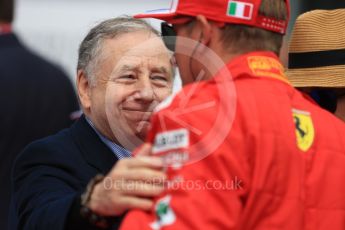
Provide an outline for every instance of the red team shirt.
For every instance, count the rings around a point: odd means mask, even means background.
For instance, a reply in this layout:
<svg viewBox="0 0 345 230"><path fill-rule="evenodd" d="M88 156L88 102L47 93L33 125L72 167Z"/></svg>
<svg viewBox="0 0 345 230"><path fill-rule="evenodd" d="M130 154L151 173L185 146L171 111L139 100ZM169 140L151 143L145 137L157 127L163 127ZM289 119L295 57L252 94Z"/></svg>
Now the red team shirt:
<svg viewBox="0 0 345 230"><path fill-rule="evenodd" d="M283 67L276 56L269 52L253 52L234 59L211 80L200 82L186 86L169 104L154 115L152 119L153 127L148 136L148 142L153 143L153 155L160 156L170 165L167 170L169 181L166 192L156 200L155 206L150 213L137 210L129 211L120 229L239 229L243 230L274 229L314 229L345 229L345 184L341 179L345 178L345 124L326 111L321 109L313 102L290 85L285 76Z"/></svg>

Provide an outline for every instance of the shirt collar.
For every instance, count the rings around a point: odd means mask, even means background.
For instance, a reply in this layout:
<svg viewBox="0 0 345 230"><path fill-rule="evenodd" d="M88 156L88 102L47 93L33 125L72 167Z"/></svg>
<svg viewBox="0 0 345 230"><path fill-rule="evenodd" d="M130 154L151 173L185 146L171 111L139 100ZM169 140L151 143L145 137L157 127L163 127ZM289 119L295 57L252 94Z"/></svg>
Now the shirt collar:
<svg viewBox="0 0 345 230"><path fill-rule="evenodd" d="M96 128L92 122L89 118L85 116L87 122L92 128L96 133L104 144L116 155L118 159L121 159L131 157L131 152L119 145L113 142L99 132Z"/></svg>
<svg viewBox="0 0 345 230"><path fill-rule="evenodd" d="M272 52L268 51L257 51L253 52L250 52L236 57L231 60L226 66L225 70L230 69L232 79L234 79L245 76L250 77L261 77L265 78L274 79L285 83L291 85L288 80L285 74L285 70L277 55ZM222 73L222 71L219 72Z"/></svg>

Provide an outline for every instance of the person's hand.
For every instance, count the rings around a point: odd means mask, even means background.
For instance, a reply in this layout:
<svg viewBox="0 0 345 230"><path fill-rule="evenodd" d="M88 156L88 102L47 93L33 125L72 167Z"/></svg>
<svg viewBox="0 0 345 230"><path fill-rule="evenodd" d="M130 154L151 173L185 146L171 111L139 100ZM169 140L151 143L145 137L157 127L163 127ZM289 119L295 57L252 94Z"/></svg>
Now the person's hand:
<svg viewBox="0 0 345 230"><path fill-rule="evenodd" d="M137 154L137 157L119 160L110 172L106 176L102 182L96 184L91 196L89 204L89 208L100 215L107 216L117 216L122 214L129 209L137 208L144 210L150 210L153 204L152 198L159 195L164 189L164 183L166 176L163 170L163 163L161 159L156 157L149 157L151 150L151 145L144 144Z"/></svg>

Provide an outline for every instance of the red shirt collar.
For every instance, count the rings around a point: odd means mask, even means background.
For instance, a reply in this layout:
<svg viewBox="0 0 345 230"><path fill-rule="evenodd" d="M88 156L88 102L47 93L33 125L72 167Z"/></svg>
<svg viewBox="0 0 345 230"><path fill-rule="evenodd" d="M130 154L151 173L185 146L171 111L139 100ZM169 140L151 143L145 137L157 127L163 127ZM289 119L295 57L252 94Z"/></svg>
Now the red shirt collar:
<svg viewBox="0 0 345 230"><path fill-rule="evenodd" d="M225 74L220 74L224 71L230 71L231 76L233 80L244 75L248 77L262 77L274 79L284 82L291 85L288 80L285 74L284 75L285 70L277 55L272 52L266 51L258 51L256 52L251 52L246 54L240 55L232 59L227 63L226 67L219 72L218 76L221 76Z"/></svg>

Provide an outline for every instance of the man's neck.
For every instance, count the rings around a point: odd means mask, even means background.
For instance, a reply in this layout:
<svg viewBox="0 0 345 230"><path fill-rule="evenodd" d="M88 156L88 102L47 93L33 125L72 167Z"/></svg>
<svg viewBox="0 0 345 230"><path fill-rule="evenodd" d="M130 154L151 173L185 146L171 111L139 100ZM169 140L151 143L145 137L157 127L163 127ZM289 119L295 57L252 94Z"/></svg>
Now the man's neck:
<svg viewBox="0 0 345 230"><path fill-rule="evenodd" d="M236 54L224 52L223 48L219 46L211 46L213 47L208 47L210 48L205 50L207 51L198 56L200 64L201 63L206 63L208 64L203 66L207 68L202 69L204 70L203 75L204 73L202 80L208 80L213 78L216 74L220 70L231 61L231 60L240 55L241 54Z"/></svg>
<svg viewBox="0 0 345 230"><path fill-rule="evenodd" d="M228 54L223 55L222 60L223 58L224 63L228 63L230 62L237 57L243 54L228 53Z"/></svg>

